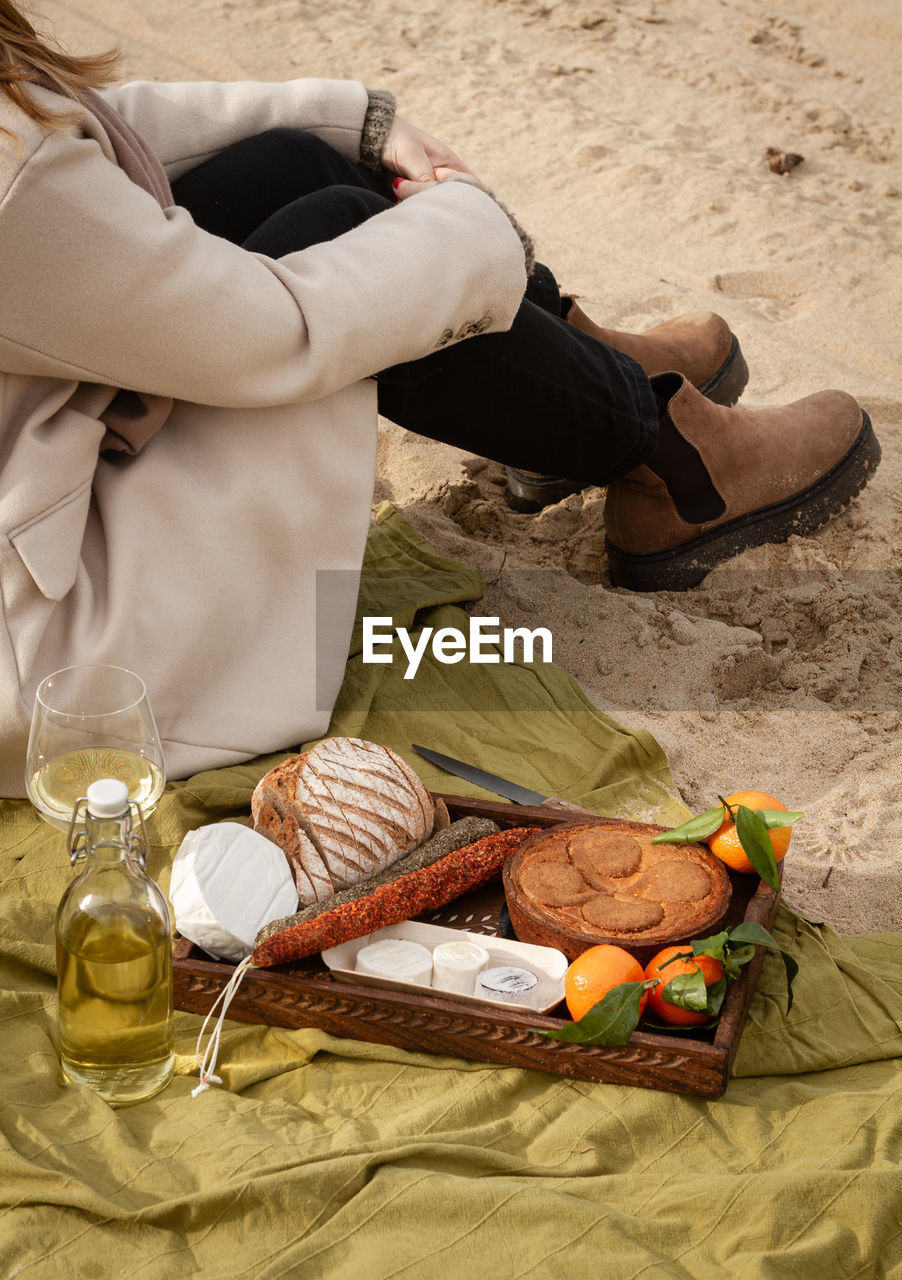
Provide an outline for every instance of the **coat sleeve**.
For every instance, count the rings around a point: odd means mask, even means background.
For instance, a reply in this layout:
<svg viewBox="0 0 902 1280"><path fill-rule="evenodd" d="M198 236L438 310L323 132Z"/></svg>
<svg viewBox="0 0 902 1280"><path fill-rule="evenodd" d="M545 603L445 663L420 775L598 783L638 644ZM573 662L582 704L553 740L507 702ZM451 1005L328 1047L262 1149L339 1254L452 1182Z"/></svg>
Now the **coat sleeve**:
<svg viewBox="0 0 902 1280"><path fill-rule="evenodd" d="M317 399L401 361L414 359L469 333L507 329L514 319L525 285L524 251L506 216L484 192L466 183L444 183L389 209L343 236L277 260L254 254L199 229L183 208L165 210L106 158L94 140L58 131L48 135L19 173L0 205L0 238L17 252L0 255L0 367L11 372L91 381L211 405L248 407Z"/></svg>
<svg viewBox="0 0 902 1280"><path fill-rule="evenodd" d="M164 83L137 81L104 91L104 97L144 139L159 158L171 181L232 143L274 127L294 127L313 132L354 163L359 159L361 134L368 106L368 91L361 82L324 79L300 79L283 82L196 82Z"/></svg>

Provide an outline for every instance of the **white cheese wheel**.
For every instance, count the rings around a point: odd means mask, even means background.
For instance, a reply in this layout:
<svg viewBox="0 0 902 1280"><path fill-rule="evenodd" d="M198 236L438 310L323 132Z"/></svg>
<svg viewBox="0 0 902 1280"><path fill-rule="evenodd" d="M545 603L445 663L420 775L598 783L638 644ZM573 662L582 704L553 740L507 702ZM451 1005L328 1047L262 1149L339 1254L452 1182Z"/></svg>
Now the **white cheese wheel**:
<svg viewBox="0 0 902 1280"><path fill-rule="evenodd" d="M535 974L525 969L514 966L497 966L484 970L478 977L476 983L476 995L488 1000L519 1002L539 984Z"/></svg>
<svg viewBox="0 0 902 1280"><path fill-rule="evenodd" d="M433 965L433 986L446 991L470 995L474 993L476 978L480 971L488 966L490 957L488 952L480 945L468 940L461 940L439 944L432 953Z"/></svg>
<svg viewBox="0 0 902 1280"><path fill-rule="evenodd" d="M298 908L298 892L287 859L279 846L248 827L234 823L218 823L200 827L186 834L173 861L169 894L177 931L216 958L238 961L251 953L258 931L273 920L293 914Z"/></svg>
<svg viewBox="0 0 902 1280"><path fill-rule="evenodd" d="M426 986L431 985L433 964L430 950L419 944L405 939L389 938L364 946L356 956L356 972L383 978Z"/></svg>

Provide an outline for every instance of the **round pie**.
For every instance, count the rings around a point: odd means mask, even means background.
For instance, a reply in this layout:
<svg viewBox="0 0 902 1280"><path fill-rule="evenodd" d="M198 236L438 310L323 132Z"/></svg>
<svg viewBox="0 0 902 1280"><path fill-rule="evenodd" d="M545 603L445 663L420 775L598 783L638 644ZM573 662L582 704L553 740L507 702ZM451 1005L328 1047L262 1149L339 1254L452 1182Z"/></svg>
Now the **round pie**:
<svg viewBox="0 0 902 1280"><path fill-rule="evenodd" d="M520 941L555 947L572 960L591 946L607 942L623 947L644 963L664 946L713 933L728 909L732 889L726 867L700 844L650 844L663 828L620 820L601 819L551 827L527 840L505 865L503 874L505 895L513 929Z"/></svg>

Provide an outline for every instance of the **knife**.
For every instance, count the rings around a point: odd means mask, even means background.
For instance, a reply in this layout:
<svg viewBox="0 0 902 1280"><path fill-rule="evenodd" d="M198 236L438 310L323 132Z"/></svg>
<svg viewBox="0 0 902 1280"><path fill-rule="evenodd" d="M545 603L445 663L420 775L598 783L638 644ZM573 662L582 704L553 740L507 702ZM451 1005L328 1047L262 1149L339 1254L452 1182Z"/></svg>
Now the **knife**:
<svg viewBox="0 0 902 1280"><path fill-rule="evenodd" d="M576 813L587 814L592 812L559 797L546 796L472 765L428 748L415 744L411 744L413 750L432 763L461 778L521 805L563 807Z"/></svg>

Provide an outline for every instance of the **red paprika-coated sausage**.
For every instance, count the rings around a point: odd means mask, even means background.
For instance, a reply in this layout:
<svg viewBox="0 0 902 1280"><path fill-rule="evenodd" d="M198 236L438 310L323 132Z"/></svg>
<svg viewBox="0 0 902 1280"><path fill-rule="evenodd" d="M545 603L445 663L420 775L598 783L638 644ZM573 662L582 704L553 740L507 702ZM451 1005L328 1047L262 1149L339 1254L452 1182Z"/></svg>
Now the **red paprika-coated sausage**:
<svg viewBox="0 0 902 1280"><path fill-rule="evenodd" d="M256 967L269 967L311 955L443 906L463 894L480 887L499 873L504 863L526 839L541 829L520 827L502 831L454 851L430 866L402 876L377 888L369 895L324 912L320 915L272 935L259 944L252 953L251 964Z"/></svg>

